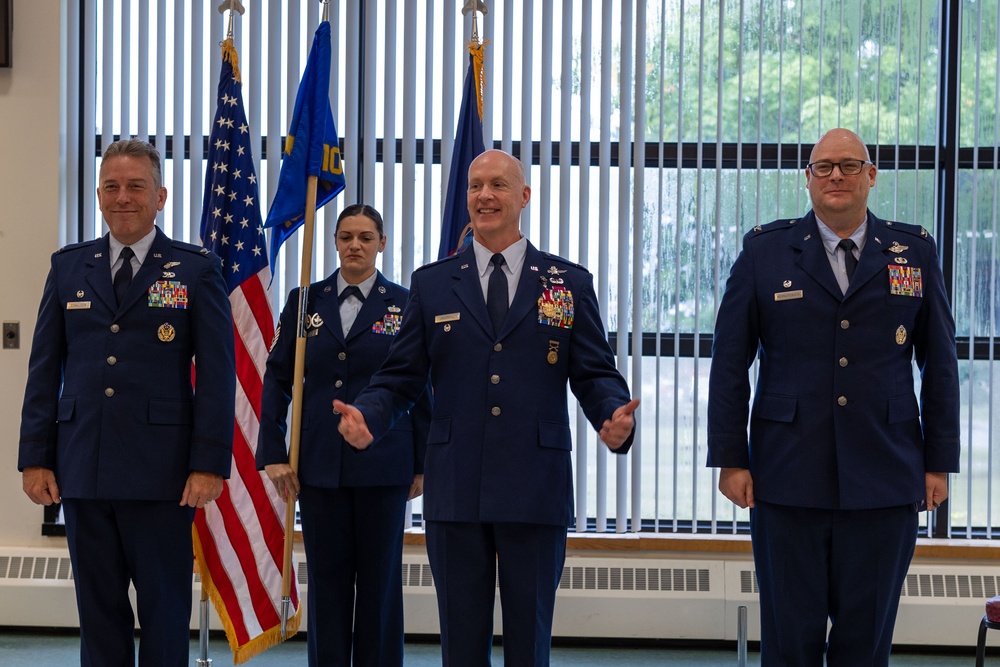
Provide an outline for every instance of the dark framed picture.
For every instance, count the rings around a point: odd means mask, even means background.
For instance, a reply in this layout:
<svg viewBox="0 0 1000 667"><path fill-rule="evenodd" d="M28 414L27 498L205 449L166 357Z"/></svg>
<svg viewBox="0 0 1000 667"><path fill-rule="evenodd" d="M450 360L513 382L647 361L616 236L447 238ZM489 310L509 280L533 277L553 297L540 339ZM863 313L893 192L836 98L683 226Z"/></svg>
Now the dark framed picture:
<svg viewBox="0 0 1000 667"><path fill-rule="evenodd" d="M13 0L0 0L0 67L12 67L12 8Z"/></svg>

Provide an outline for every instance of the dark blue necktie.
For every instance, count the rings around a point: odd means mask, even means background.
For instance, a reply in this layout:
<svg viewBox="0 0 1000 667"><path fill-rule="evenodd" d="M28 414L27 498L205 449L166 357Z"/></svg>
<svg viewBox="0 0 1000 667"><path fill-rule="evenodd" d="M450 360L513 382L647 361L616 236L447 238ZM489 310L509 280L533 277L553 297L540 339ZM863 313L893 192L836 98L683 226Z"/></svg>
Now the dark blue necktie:
<svg viewBox="0 0 1000 667"><path fill-rule="evenodd" d="M126 246L121 250L120 255L122 262L113 279L113 287L118 305L122 304L133 277L133 268L130 260L134 257L134 252L130 247Z"/></svg>
<svg viewBox="0 0 1000 667"><path fill-rule="evenodd" d="M848 280L850 282L858 262L853 251L856 246L853 240L849 239L843 239L838 243L838 247L844 250L845 254L845 267Z"/></svg>
<svg viewBox="0 0 1000 667"><path fill-rule="evenodd" d="M501 253L495 253L491 259L493 269L488 280L487 295L487 307L495 334L498 334L505 318L509 307L507 278L502 268L505 259Z"/></svg>

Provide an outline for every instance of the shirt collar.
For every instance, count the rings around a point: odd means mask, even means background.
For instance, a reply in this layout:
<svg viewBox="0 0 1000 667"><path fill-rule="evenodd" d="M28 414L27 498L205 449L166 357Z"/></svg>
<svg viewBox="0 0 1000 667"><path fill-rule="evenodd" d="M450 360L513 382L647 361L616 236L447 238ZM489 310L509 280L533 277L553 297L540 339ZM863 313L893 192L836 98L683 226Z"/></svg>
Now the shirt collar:
<svg viewBox="0 0 1000 667"><path fill-rule="evenodd" d="M128 246L132 249L140 265L144 264L144 260L151 247L156 234L156 226L150 232L138 241ZM118 241L109 231L109 247L110 261L112 266L118 261L121 251L126 245Z"/></svg>
<svg viewBox="0 0 1000 667"><path fill-rule="evenodd" d="M522 235L518 240L500 252L504 257L505 263L511 275L519 275L525 258L527 247L527 239ZM473 249L475 253L477 268L481 279L490 265L494 252L487 248L474 238L473 243Z"/></svg>
<svg viewBox="0 0 1000 667"><path fill-rule="evenodd" d="M357 285L363 296L367 298L375 283L379 274L377 270L372 273L373 274ZM337 294L339 295L349 284L343 276L342 272L338 271L337 276Z"/></svg>
<svg viewBox="0 0 1000 667"><path fill-rule="evenodd" d="M817 216L816 218L817 226L819 232L826 251L831 255L835 254L839 243L842 239ZM863 248L867 235L867 215L865 220L855 231L849 238L854 241L860 253Z"/></svg>

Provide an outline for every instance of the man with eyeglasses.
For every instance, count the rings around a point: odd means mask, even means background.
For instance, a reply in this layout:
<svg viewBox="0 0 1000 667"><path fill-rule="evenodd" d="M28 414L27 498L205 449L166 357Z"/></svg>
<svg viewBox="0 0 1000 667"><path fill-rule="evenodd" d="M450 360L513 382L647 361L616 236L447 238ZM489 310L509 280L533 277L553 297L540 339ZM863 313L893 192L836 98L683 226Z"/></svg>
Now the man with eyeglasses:
<svg viewBox="0 0 1000 667"><path fill-rule="evenodd" d="M948 496L948 473L959 470L959 394L954 324L934 243L922 227L877 218L866 208L877 171L862 140L852 131L835 128L819 138L804 174L813 209L801 218L781 220L751 229L733 266L717 316L708 405L708 466L720 468L719 490L741 508L750 507L750 527L760 596L762 665L817 666L827 666L887 665L900 592L914 550L919 512L937 509ZM755 358L760 362L751 410L748 371ZM915 358L922 377L919 399L915 396L912 363Z"/></svg>

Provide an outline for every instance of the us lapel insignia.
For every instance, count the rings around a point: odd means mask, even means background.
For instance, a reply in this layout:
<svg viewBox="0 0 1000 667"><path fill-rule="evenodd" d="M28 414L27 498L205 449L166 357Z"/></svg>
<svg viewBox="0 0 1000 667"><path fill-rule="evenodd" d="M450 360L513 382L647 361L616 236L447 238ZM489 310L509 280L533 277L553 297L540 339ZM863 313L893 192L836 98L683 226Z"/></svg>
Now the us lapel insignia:
<svg viewBox="0 0 1000 667"><path fill-rule="evenodd" d="M386 293L386 289L384 286L380 286L379 285L378 290L380 294L384 294Z"/></svg>

